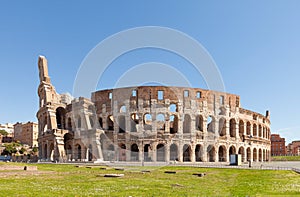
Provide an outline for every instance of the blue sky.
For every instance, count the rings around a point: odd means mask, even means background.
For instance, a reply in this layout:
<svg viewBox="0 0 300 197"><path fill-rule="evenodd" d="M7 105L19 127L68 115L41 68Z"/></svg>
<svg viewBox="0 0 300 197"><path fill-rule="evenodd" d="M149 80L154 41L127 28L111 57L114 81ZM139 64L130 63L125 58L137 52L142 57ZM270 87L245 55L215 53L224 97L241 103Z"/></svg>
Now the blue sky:
<svg viewBox="0 0 300 197"><path fill-rule="evenodd" d="M299 88L300 80L300 2L296 0L280 1L268 1L177 1L124 1L57 1L2 1L0 5L0 90L1 94L0 111L0 123L23 121L37 121L35 115L38 109L37 87L39 83L37 65L38 55L44 55L48 58L50 78L59 93L72 92L73 85L79 66L89 51L105 38L120 31L141 26L161 26L176 29L194 38L206 48L216 62L222 75L227 92L241 95L241 107L265 114L265 110L271 110L272 133L279 133L286 138L288 142L300 138L299 106L300 96ZM176 56L151 50L134 51L117 59L107 72L107 77L114 79L121 75L122 65L134 65L138 63L153 61L175 64L187 77L191 78L192 85L196 87L205 87L201 80L194 77L192 69L186 69L186 64ZM98 89L112 86L109 83L99 81ZM114 73L112 78L109 72Z"/></svg>

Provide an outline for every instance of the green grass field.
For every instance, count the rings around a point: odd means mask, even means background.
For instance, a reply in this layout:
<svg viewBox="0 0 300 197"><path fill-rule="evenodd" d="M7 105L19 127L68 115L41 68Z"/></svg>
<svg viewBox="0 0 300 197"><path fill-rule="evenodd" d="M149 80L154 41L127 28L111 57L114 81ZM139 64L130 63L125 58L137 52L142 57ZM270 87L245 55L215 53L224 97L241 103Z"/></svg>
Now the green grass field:
<svg viewBox="0 0 300 197"><path fill-rule="evenodd" d="M253 170L200 168L190 167L164 167L160 168L154 167L126 167L124 171L118 171L112 168L105 169L100 169L100 166L90 168L82 167L78 168L73 165L53 164L34 164L38 166L38 171L0 171L0 181L1 185L0 190L0 196L166 196L261 196L280 195L284 196L293 195L300 195L300 174L290 171ZM102 176L107 173L124 173L126 176L119 178L107 178ZM205 177L199 177L192 175L194 173L206 173ZM176 171L176 174L169 174L163 173L167 170ZM151 172L142 173L141 170L150 170ZM7 165L26 165L20 164L11 163Z"/></svg>
<svg viewBox="0 0 300 197"><path fill-rule="evenodd" d="M300 161L300 156L272 156L272 161Z"/></svg>

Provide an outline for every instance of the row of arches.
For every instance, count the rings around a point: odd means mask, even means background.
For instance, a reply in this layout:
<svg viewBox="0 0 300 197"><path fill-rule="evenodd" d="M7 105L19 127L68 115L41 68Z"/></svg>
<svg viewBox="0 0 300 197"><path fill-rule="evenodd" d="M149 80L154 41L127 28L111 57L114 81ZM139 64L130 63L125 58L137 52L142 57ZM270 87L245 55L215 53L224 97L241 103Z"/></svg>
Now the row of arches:
<svg viewBox="0 0 300 197"><path fill-rule="evenodd" d="M191 162L229 162L230 155L235 154L241 154L243 162L252 161L258 162L269 161L269 150L262 148L253 148L241 146L238 149L233 145L228 148L224 145L221 145L217 147L213 145L210 145L205 148L202 144L198 144L193 148L188 144L184 144L181 149L177 144L171 144L170 146L160 143L154 147L149 144L144 144L139 147L136 143L127 146L124 144L119 144L118 148L115 151L115 146L112 144L108 146L108 152L116 154L112 157L104 156L105 160L114 159L120 161L146 161L166 162L170 161Z"/></svg>
<svg viewBox="0 0 300 197"><path fill-rule="evenodd" d="M236 119L232 118L228 120L224 117L221 117L218 122L218 129L216 129L216 119L213 115L208 117L205 124L204 117L201 115L197 115L195 119L195 129L203 132L205 127L207 132L218 133L219 136L226 136L227 134L231 137L238 137L237 134L241 138L245 135L253 137L258 137L266 139L270 139L270 129L262 124L255 123L251 124L249 120L245 122L242 120L236 121ZM137 113L132 113L130 116L130 126L125 125L128 124L125 115L118 115L117 123L112 115L107 116L105 129L110 130L115 130L114 126L116 122L119 134L127 131L134 132L138 132L138 126L141 120L143 121L143 130L152 130L153 125L153 121L152 115L148 113L144 114L142 119ZM67 129L72 130L73 125L76 125L77 128L81 128L85 125L82 124L82 117L79 115L75 116L75 120L76 124L72 123L71 117L68 117L67 122L65 119L66 115L66 111L64 108L60 107L56 109L56 113L57 129ZM173 114L168 118L169 124L169 128L168 129L171 134L178 132L179 120L178 115ZM182 133L191 133L193 128L192 125L192 119L189 114L185 114L183 118L182 127ZM155 117L156 125L157 125L156 130L166 130L166 119L164 114L160 113ZM102 118L99 118L97 123L96 116L92 113L89 117L89 122L90 128L94 128L98 123L101 128L103 127L103 122Z"/></svg>

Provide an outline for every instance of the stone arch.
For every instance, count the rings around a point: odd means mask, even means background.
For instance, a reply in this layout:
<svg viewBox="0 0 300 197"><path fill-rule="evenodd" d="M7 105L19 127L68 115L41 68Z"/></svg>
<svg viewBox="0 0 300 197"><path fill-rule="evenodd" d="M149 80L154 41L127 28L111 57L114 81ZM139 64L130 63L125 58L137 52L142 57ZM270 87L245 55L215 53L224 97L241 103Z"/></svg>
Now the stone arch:
<svg viewBox="0 0 300 197"><path fill-rule="evenodd" d="M118 118L119 133L125 133L126 129L126 120L124 115L119 115Z"/></svg>
<svg viewBox="0 0 300 197"><path fill-rule="evenodd" d="M177 112L177 105L173 103L171 105L170 103L169 110L169 111L174 113Z"/></svg>
<svg viewBox="0 0 300 197"><path fill-rule="evenodd" d="M239 146L238 153L238 154L242 155L241 156L242 161L245 161L246 160L245 153L245 149L242 145L240 148Z"/></svg>
<svg viewBox="0 0 300 197"><path fill-rule="evenodd" d="M197 144L195 148L195 160L196 162L200 162L203 161L203 156L202 158L203 152L203 147L199 144Z"/></svg>
<svg viewBox="0 0 300 197"><path fill-rule="evenodd" d="M107 118L107 129L110 130L114 130L114 119L112 115L109 115Z"/></svg>
<svg viewBox="0 0 300 197"><path fill-rule="evenodd" d="M134 143L134 144L131 145L131 161L139 161L139 150L138 145Z"/></svg>
<svg viewBox="0 0 300 197"><path fill-rule="evenodd" d="M222 118L219 119L219 135L221 136L225 136L226 134L226 119L222 117Z"/></svg>
<svg viewBox="0 0 300 197"><path fill-rule="evenodd" d="M144 126L144 130L152 130L152 115L148 113L144 114L143 120Z"/></svg>
<svg viewBox="0 0 300 197"><path fill-rule="evenodd" d="M254 122L253 127L253 136L257 136L257 126Z"/></svg>
<svg viewBox="0 0 300 197"><path fill-rule="evenodd" d="M72 130L72 120L70 116L67 120L67 128L68 130Z"/></svg>
<svg viewBox="0 0 300 197"><path fill-rule="evenodd" d="M137 128L139 124L139 117L137 113L132 113L131 116L131 132L137 132Z"/></svg>
<svg viewBox="0 0 300 197"><path fill-rule="evenodd" d="M82 149L80 144L76 144L75 146L76 156L75 156L77 160L77 161L81 161L82 157Z"/></svg>
<svg viewBox="0 0 300 197"><path fill-rule="evenodd" d="M242 139L244 135L244 126L245 128L244 121L243 120L239 120L239 137Z"/></svg>
<svg viewBox="0 0 300 197"><path fill-rule="evenodd" d="M73 137L70 133L66 133L64 136L64 147L67 158L68 161L73 159L72 147L72 143Z"/></svg>
<svg viewBox="0 0 300 197"><path fill-rule="evenodd" d="M120 108L119 112L122 113L126 113L127 110L125 105L122 105Z"/></svg>
<svg viewBox="0 0 300 197"><path fill-rule="evenodd" d="M195 123L196 125L195 126L196 130L204 132L203 131L204 126L202 125L204 125L203 116L202 115L198 115L197 114Z"/></svg>
<svg viewBox="0 0 300 197"><path fill-rule="evenodd" d="M48 147L46 143L44 146L44 156L43 154L44 159L48 159Z"/></svg>
<svg viewBox="0 0 300 197"><path fill-rule="evenodd" d="M93 148L91 144L88 146L88 161L92 161L94 157L93 154Z"/></svg>
<svg viewBox="0 0 300 197"><path fill-rule="evenodd" d="M236 149L234 145L230 146L228 153L229 153L229 158L230 156L231 155L236 154Z"/></svg>
<svg viewBox="0 0 300 197"><path fill-rule="evenodd" d="M246 133L249 137L251 134L251 124L248 120L247 125Z"/></svg>
<svg viewBox="0 0 300 197"><path fill-rule="evenodd" d="M253 150L253 161L257 162L258 161L257 158L257 149L255 147Z"/></svg>
<svg viewBox="0 0 300 197"><path fill-rule="evenodd" d="M227 161L227 157L226 148L224 145L220 145L222 146L219 146L218 154L219 158L219 162L226 162Z"/></svg>
<svg viewBox="0 0 300 197"><path fill-rule="evenodd" d="M170 147L170 161L178 161L178 148L176 144L172 144Z"/></svg>
<svg viewBox="0 0 300 197"><path fill-rule="evenodd" d="M258 137L262 137L262 126L261 125L257 126L259 127L258 132Z"/></svg>
<svg viewBox="0 0 300 197"><path fill-rule="evenodd" d="M178 116L176 115L171 115L170 118L170 133L173 134L177 133L178 131Z"/></svg>
<svg viewBox="0 0 300 197"><path fill-rule="evenodd" d="M165 161L165 148L164 144L158 144L156 148L156 155L157 161Z"/></svg>
<svg viewBox="0 0 300 197"><path fill-rule="evenodd" d="M82 122L81 117L79 114L76 118L77 124L77 128L80 129L82 128Z"/></svg>
<svg viewBox="0 0 300 197"><path fill-rule="evenodd" d="M262 149L259 149L258 154L259 152L259 158L258 158L261 163L263 160L262 155L263 157L262 153Z"/></svg>
<svg viewBox="0 0 300 197"><path fill-rule="evenodd" d="M183 133L191 133L191 116L189 114L185 114L184 116L183 127Z"/></svg>
<svg viewBox="0 0 300 197"><path fill-rule="evenodd" d="M62 107L58 107L56 110L56 116L57 128L60 129L64 129L66 128L66 124L64 123L66 123L65 118L66 120L66 110Z"/></svg>
<svg viewBox="0 0 300 197"><path fill-rule="evenodd" d="M122 143L122 144L119 145L119 161L126 161L126 145Z"/></svg>
<svg viewBox="0 0 300 197"><path fill-rule="evenodd" d="M207 157L209 162L215 162L216 160L216 156L215 147L213 145L209 145L207 148Z"/></svg>
<svg viewBox="0 0 300 197"><path fill-rule="evenodd" d="M103 129L103 121L102 117L99 117L98 121L99 123L100 129Z"/></svg>
<svg viewBox="0 0 300 197"><path fill-rule="evenodd" d="M145 144L144 147L144 161L147 161L145 162L150 161L151 161L151 157L149 156L149 152L151 148L150 144Z"/></svg>
<svg viewBox="0 0 300 197"><path fill-rule="evenodd" d="M230 118L230 137L236 137L236 121L233 117L231 120Z"/></svg>
<svg viewBox="0 0 300 197"><path fill-rule="evenodd" d="M246 154L248 155L246 157L247 161L251 161L251 149L249 146L246 151L248 152Z"/></svg>
<svg viewBox="0 0 300 197"><path fill-rule="evenodd" d="M161 113L159 113L156 117L157 125L157 129L160 130L165 130L165 115Z"/></svg>
<svg viewBox="0 0 300 197"><path fill-rule="evenodd" d="M183 162L190 162L191 160L191 146L187 144L186 143L183 147Z"/></svg>
<svg viewBox="0 0 300 197"><path fill-rule="evenodd" d="M210 132L215 133L215 118L213 116L209 116L207 119L207 131Z"/></svg>

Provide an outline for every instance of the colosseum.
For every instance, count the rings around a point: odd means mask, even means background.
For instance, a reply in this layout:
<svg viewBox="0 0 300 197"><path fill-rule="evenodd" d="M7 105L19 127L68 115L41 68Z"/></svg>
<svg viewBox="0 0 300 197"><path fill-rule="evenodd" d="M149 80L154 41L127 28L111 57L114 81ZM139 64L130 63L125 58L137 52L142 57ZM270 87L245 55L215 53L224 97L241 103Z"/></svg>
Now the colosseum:
<svg viewBox="0 0 300 197"><path fill-rule="evenodd" d="M79 162L95 161L128 162L162 162L166 163L174 161L181 162L229 162L230 155L237 154L241 155L242 162L252 161L257 162L269 161L270 155L270 115L267 110L265 115L241 108L239 95L195 88L156 86L145 86L110 89L93 92L90 99L81 97L73 99L69 94L57 94L48 74L48 67L46 57L40 56L38 62L40 81L38 92L40 101L37 116L39 124L39 156L42 161Z"/></svg>

